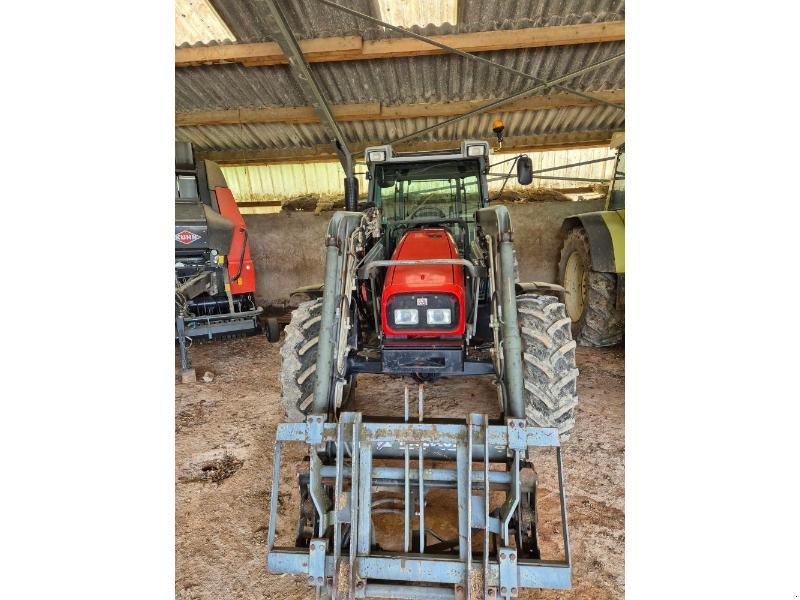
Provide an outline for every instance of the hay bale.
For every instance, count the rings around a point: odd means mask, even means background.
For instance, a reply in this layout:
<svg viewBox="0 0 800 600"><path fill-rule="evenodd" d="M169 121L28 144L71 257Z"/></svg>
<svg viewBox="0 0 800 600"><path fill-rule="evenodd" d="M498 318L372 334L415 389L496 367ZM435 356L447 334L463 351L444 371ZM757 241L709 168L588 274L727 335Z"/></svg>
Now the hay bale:
<svg viewBox="0 0 800 600"><path fill-rule="evenodd" d="M290 198L283 200L281 207L281 210L286 212L295 211L314 211L317 205L318 197L319 196L312 194Z"/></svg>
<svg viewBox="0 0 800 600"><path fill-rule="evenodd" d="M570 201L570 198L557 189L553 188L548 188L540 187L538 188L521 188L504 190L501 196L496 199L492 198L492 202L511 203L524 203L546 201Z"/></svg>

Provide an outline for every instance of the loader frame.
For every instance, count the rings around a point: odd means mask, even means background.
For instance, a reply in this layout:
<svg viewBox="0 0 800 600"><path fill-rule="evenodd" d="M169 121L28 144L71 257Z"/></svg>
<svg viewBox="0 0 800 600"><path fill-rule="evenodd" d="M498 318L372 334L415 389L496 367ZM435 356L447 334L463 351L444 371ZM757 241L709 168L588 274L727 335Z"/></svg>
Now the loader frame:
<svg viewBox="0 0 800 600"><path fill-rule="evenodd" d="M338 423L326 423L326 415L309 415L305 423L282 423L277 428L269 522L267 567L269 571L305 576L309 585L315 588L317 597L348 598L468 599L517 597L521 587L568 589L571 583L571 562L561 450L557 429L526 427L524 419L507 418L504 424L491 424L486 415L470 414L464 423L422 422L423 393L420 385L419 402L419 422L409 422L409 389L405 389L405 423L365 423L360 412L341 413ZM525 488L520 475L520 463L530 447L554 448L556 452L564 550L563 561L523 559L509 541L509 521L519 508L522 492L535 493L535 480ZM310 494L317 514L315 534L308 546L276 547L275 542L282 449L285 443L307 443L310 462ZM427 552L425 521L425 491L431 487L456 488L458 500L458 556ZM372 551L371 495L374 487L404 490L404 552ZM490 556L489 535L484 535L483 555L477 559L472 551L472 529L482 529L498 536L502 541L494 556ZM497 516L489 514L489 500L492 489L506 489L506 499ZM419 523L417 551L411 553L412 489L415 494ZM335 445L336 465L324 465L318 454L331 444ZM456 469L425 467L424 460L455 459ZM403 457L403 467L373 466L373 459ZM504 471L489 470L490 463L502 459L511 454ZM340 546L345 525L349 534L349 552L343 556ZM334 483L333 499L325 492L323 481ZM324 533L333 527L333 548ZM411 457L418 459L417 469L410 468ZM473 461L482 462L482 468L474 469Z"/></svg>

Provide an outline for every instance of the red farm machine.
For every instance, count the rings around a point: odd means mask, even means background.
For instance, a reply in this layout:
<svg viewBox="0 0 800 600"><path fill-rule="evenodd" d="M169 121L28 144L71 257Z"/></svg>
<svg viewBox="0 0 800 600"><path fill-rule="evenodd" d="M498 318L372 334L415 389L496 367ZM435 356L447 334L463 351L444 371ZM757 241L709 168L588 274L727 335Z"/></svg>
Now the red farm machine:
<svg viewBox="0 0 800 600"><path fill-rule="evenodd" d="M190 143L176 143L175 171L176 179L175 224L175 278L176 334L180 346L182 377L185 381L194 379L187 352L187 340L243 335L261 331L260 316L263 309L256 305L254 293L256 288L255 270L251 257L246 227L235 200L218 165L210 160L195 160Z"/></svg>
<svg viewBox="0 0 800 600"><path fill-rule="evenodd" d="M367 204L348 203L350 210L334 213L325 236L325 279L317 297L300 305L293 313L281 351L283 399L288 419L277 428L266 565L270 571L302 576L319 598L513 598L524 588L568 588L572 580L560 442L568 438L574 426L577 405L575 347L559 286L517 281L512 226L505 206L489 206L489 144L468 140L452 151L398 154L389 144L365 150L369 184ZM497 392L485 400L499 407L500 418L474 413L443 418L425 415L425 382L464 375L491 377ZM534 449L554 449L564 557L545 559L540 550ZM293 546L275 545L282 448L287 443L305 443L309 459L299 477L299 521ZM406 386L403 418L381 415L379 403L372 403L376 415L354 410L356 377L378 374L416 379L413 411ZM443 533L429 516L439 489L451 494L453 535ZM397 549L378 542L378 515L389 512L403 519ZM531 160L517 156L517 176L521 184L531 183Z"/></svg>

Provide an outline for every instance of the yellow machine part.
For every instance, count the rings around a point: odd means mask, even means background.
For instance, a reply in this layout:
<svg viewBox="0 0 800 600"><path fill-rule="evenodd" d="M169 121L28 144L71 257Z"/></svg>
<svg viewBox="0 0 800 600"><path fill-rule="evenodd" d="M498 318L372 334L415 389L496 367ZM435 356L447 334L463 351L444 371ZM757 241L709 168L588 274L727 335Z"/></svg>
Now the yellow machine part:
<svg viewBox="0 0 800 600"><path fill-rule="evenodd" d="M608 229L612 243L615 267L615 273L625 273L625 209L620 210L604 211L600 214Z"/></svg>

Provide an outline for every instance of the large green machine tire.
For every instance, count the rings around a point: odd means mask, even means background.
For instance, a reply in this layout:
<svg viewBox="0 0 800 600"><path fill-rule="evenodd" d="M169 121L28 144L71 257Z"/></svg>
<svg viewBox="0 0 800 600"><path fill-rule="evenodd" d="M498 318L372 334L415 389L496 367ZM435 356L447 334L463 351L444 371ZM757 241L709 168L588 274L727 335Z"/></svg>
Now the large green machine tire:
<svg viewBox="0 0 800 600"><path fill-rule="evenodd" d="M589 239L585 231L581 226L570 230L563 246L559 266L559 279L566 291L565 304L568 316L572 319L572 335L580 345L594 347L612 346L622 341L624 333L624 288L618 289L623 283L623 279L616 274L595 271L591 269L591 259Z"/></svg>
<svg viewBox="0 0 800 600"><path fill-rule="evenodd" d="M576 343L571 336L571 322L562 303L555 297L524 294L517 297L518 320L523 344L523 390L527 420L530 425L541 427L554 427L558 429L562 442L568 439L575 425L578 400L576 387L578 372L575 355Z"/></svg>
<svg viewBox="0 0 800 600"><path fill-rule="evenodd" d="M286 326L284 342L280 350L281 360L280 376L282 388L282 401L288 422L303 422L313 405L316 364L322 307L322 298L301 303L292 313L291 322Z"/></svg>

